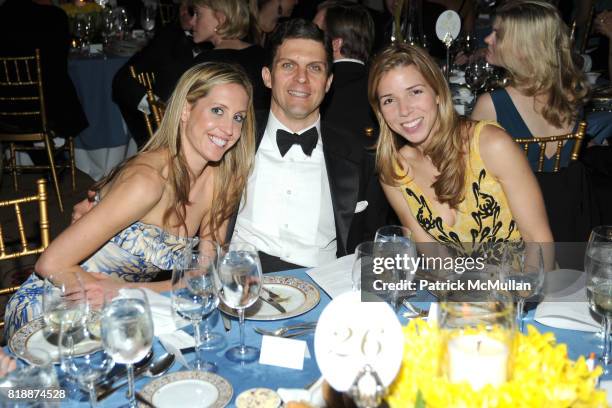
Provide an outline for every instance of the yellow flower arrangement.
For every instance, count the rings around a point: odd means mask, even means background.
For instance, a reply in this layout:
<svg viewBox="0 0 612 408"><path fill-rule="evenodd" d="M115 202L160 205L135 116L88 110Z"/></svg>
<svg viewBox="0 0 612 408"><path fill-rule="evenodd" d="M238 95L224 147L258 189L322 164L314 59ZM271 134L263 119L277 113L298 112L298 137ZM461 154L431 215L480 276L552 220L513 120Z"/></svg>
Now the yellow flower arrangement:
<svg viewBox="0 0 612 408"><path fill-rule="evenodd" d="M431 326L419 319L413 319L404 329L405 341L403 361L399 374L391 385L386 400L391 408L424 407L440 408L459 407L515 408L520 407L607 407L605 392L595 388L598 378L603 370L598 366L591 372L582 356L575 362L568 359L566 344L557 344L553 333L540 334L534 327L528 326L528 335L518 334L515 340L516 351L513 363L513 378L497 388L487 385L477 392L467 383L453 384L440 374L440 358L443 340L439 328Z"/></svg>
<svg viewBox="0 0 612 408"><path fill-rule="evenodd" d="M66 13L69 17L74 18L76 15L81 14L97 13L102 11L104 9L96 3L90 2L83 2L78 6L73 3L68 3L60 5L60 6Z"/></svg>

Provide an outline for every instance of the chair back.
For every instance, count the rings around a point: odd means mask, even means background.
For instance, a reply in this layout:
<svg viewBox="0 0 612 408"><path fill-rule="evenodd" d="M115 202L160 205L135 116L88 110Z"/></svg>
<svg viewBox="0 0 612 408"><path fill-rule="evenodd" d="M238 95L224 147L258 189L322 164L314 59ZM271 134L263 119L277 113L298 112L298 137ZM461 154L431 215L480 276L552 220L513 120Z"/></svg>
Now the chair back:
<svg viewBox="0 0 612 408"><path fill-rule="evenodd" d="M9 251L6 246L4 232L0 224L0 261L10 259L22 257L41 253L46 249L49 244L49 222L47 208L47 198L46 183L44 179L39 179L37 182L37 194L30 196L0 202L0 208L5 207L14 207L16 218L20 244L20 249L16 251ZM21 207L22 204L30 203L38 201L39 211L40 245L33 247L29 244L26 236Z"/></svg>
<svg viewBox="0 0 612 408"><path fill-rule="evenodd" d="M147 102L150 109L150 113L143 113L146 126L149 137L152 137L154 132L155 132L161 123L165 111L166 105L156 97L153 90L153 86L155 82L155 74L151 72L136 73L134 66L130 65L129 69L131 76L141 84L145 89Z"/></svg>
<svg viewBox="0 0 612 408"><path fill-rule="evenodd" d="M164 26L172 22L177 20L178 12L178 8L176 4L172 3L161 3L160 1L159 8L159 12L162 25Z"/></svg>
<svg viewBox="0 0 612 408"><path fill-rule="evenodd" d="M47 125L40 59L40 51L36 49L34 55L15 57L0 57L0 133L6 132L22 134L47 132ZM39 135L30 137L28 140L40 139Z"/></svg>
<svg viewBox="0 0 612 408"><path fill-rule="evenodd" d="M530 145L537 145L539 149L538 158L538 165L537 172L542 172L543 170L547 143L556 143L555 161L554 164L553 172L558 172L560 167L561 153L564 142L568 142L574 139L574 144L571 152L570 161L574 161L578 160L587 125L585 121L581 121L578 126L576 132L562 135L545 137L521 138L513 139L522 146L527 155Z"/></svg>

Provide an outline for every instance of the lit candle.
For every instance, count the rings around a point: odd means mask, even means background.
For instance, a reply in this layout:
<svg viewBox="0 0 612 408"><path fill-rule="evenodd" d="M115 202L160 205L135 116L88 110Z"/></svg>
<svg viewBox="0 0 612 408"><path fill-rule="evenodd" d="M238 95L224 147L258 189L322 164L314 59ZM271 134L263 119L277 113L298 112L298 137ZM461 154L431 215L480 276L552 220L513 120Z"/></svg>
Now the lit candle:
<svg viewBox="0 0 612 408"><path fill-rule="evenodd" d="M488 384L495 386L499 386L507 380L507 367L509 355L509 347L501 341L481 334L458 336L448 341L448 362L449 366L448 373L449 381L455 383L467 381L471 385L473 389L477 390Z"/></svg>
<svg viewBox="0 0 612 408"><path fill-rule="evenodd" d="M75 5L78 7L83 7L85 4L85 0L76 0Z"/></svg>

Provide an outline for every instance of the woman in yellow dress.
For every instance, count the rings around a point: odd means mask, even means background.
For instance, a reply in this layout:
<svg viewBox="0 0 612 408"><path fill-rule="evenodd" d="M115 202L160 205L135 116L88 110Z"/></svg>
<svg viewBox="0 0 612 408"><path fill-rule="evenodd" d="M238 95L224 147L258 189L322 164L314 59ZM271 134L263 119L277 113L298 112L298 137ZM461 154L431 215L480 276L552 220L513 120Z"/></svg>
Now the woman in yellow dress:
<svg viewBox="0 0 612 408"><path fill-rule="evenodd" d="M380 125L380 135L377 147L377 166L385 194L404 226L409 228L416 242L441 242L457 246L472 245L479 246L508 241L553 242L541 192L524 154L503 129L493 122L475 122L459 117L454 109L449 88L439 68L424 50L404 44L394 44L382 51L372 64L369 81L369 99Z"/></svg>

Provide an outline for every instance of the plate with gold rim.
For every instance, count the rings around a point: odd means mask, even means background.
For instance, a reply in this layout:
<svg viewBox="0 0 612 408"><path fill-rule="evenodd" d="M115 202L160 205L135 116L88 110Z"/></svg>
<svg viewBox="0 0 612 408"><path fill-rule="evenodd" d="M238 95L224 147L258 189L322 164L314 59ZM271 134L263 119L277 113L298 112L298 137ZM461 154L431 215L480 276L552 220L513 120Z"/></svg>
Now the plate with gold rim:
<svg viewBox="0 0 612 408"><path fill-rule="evenodd" d="M283 314L272 306L259 299L245 311L245 319L249 320L270 321L286 319L294 317L305 313L316 307L320 300L320 294L318 289L312 284L291 276L263 276L263 287L271 291L280 297L275 300L287 311ZM229 315L236 317L238 316L237 310L229 308L228 306L221 304L218 309Z"/></svg>
<svg viewBox="0 0 612 408"><path fill-rule="evenodd" d="M42 316L30 321L16 331L10 339L8 345L11 351L18 357L30 364L39 365L45 363L45 357L36 354L38 350L44 350L49 356L54 364L59 364L60 360L58 346L48 341L44 334L44 330L45 324L44 319ZM75 349L75 356L81 356L101 349L102 345L100 339L87 337L78 342L74 345ZM97 312L95 316L100 317Z"/></svg>
<svg viewBox="0 0 612 408"><path fill-rule="evenodd" d="M192 407L221 408L228 405L233 395L233 389L231 385L225 378L213 373L196 371L181 371L165 375L152 381L143 388L140 392L141 396L152 403L155 407L162 408L168 407L170 408L179 407L188 408ZM150 408L142 403L139 403L137 407Z"/></svg>

